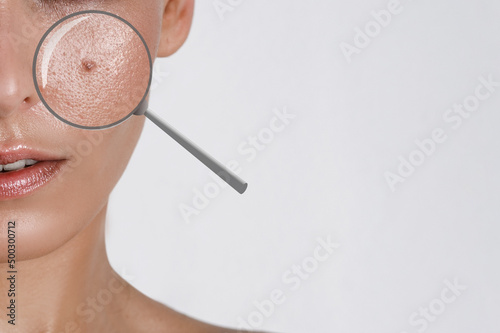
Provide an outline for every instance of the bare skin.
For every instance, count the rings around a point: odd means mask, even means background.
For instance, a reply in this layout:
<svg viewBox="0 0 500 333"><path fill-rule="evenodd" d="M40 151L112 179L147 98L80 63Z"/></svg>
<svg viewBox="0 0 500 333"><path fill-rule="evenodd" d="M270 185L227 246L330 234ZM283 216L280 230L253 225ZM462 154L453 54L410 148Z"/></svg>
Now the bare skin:
<svg viewBox="0 0 500 333"><path fill-rule="evenodd" d="M57 19L78 10L97 9L112 12L130 21L143 35L154 57L166 57L176 52L184 43L189 33L193 14L194 0L0 0L0 156L13 147L21 145L48 151L61 163L63 171L55 179L29 195L20 198L0 200L0 274L7 272L7 222L15 220L17 240L16 325L9 325L4 314L0 323L0 332L66 333L189 332L238 332L207 324L191 318L145 296L116 274L109 263L105 246L104 229L109 195L123 173L140 136L144 123L144 117L134 117L119 126L104 131L90 154L83 158L76 153L78 145L90 138L89 132L71 127L54 118L42 105L34 88L31 75L32 58L40 37ZM1 309L8 305L3 301L9 290L8 280L0 278Z"/></svg>
<svg viewBox="0 0 500 333"><path fill-rule="evenodd" d="M0 332L35 332L39 333L82 332L132 333L145 332L179 333L196 332L217 333L238 331L207 324L191 318L145 296L116 274L111 267L107 258L104 243L104 232L105 210L103 210L86 228L62 247L43 257L18 263L18 270L21 276L17 287L20 292L18 297L19 319L15 328L6 324L6 319L0 322ZM1 294L6 295L8 286L2 285ZM2 271L6 271L5 265L1 266Z"/></svg>

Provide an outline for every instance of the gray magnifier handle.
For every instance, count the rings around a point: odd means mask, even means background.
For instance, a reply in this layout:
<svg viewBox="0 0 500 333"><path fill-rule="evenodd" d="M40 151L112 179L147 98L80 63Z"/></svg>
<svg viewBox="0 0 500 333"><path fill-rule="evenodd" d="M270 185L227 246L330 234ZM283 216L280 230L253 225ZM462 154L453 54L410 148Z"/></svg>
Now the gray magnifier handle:
<svg viewBox="0 0 500 333"><path fill-rule="evenodd" d="M243 194L247 188L248 184L227 168L191 141L183 136L181 133L149 110L147 110L143 114L183 147L209 168L239 193Z"/></svg>

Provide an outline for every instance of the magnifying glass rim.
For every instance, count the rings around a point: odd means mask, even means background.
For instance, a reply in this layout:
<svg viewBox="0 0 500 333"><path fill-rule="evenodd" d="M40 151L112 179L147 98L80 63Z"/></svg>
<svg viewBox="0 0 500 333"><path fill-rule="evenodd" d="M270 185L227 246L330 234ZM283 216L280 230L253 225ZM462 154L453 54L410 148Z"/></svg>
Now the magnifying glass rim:
<svg viewBox="0 0 500 333"><path fill-rule="evenodd" d="M36 49L33 64L33 76L35 88L40 99L49 112L50 112L59 120L71 126L82 129L96 130L110 128L120 124L135 114L137 110L145 101L149 92L152 82L152 56L145 40L138 30L133 25L123 18L115 14L109 12L98 10L87 10L76 12L66 16L59 20L50 27L42 37ZM111 124L100 126L85 126L73 123L65 119L55 112L45 100L40 90L37 79L37 61L40 50L48 35L58 26L65 21L76 16L83 15L85 14L101 14L110 16L120 20L129 26L140 38L147 52L150 66L150 70L148 86L143 97L139 103L138 106L122 119Z"/></svg>

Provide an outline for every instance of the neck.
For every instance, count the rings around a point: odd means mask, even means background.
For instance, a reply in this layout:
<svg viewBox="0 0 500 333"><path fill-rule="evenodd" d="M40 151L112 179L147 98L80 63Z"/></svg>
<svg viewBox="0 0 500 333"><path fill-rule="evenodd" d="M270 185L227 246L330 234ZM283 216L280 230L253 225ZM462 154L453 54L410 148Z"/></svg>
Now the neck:
<svg viewBox="0 0 500 333"><path fill-rule="evenodd" d="M77 332L81 333L101 331L106 327L111 328L114 324L111 318L122 310L130 290L127 283L114 272L109 263L106 252L104 234L106 208L103 209L92 222L66 244L46 256L16 263L15 289L15 325L10 324L7 315L10 299L8 295L10 284L7 264L0 264L0 332L45 332L56 333Z"/></svg>

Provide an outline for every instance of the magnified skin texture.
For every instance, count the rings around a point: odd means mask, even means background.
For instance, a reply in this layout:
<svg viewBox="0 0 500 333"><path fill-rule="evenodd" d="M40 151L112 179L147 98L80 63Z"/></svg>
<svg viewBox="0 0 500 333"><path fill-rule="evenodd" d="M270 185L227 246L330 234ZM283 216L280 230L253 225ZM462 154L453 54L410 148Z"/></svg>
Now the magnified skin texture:
<svg viewBox="0 0 500 333"><path fill-rule="evenodd" d="M146 94L150 76L150 64L147 50L138 34L124 22L112 16L96 13L91 13L76 16L62 22L44 40L37 58L37 78L38 86L46 103L57 115L71 123L86 127L101 127L117 123L128 116L138 105Z"/></svg>
<svg viewBox="0 0 500 333"><path fill-rule="evenodd" d="M57 165L58 172L50 172L36 165L9 173L0 173L0 215L0 301L4 313L9 285L5 277L7 270L7 221L16 221L16 307L17 311L16 326L9 325L4 314L0 320L0 332L44 333L213 332L237 332L200 322L153 300L143 295L114 272L107 258L104 233L108 198L126 167L143 129L145 117L133 116L122 124L102 131L90 131L72 127L55 118L44 106L38 97L32 78L33 55L42 36L56 21L74 12L90 9L108 11L124 18L136 27L145 39L153 57L171 55L179 49L187 37L191 24L194 2L189 0L0 0L0 165L6 165L21 159L35 159L41 163ZM82 48L79 57L64 57L64 53L54 55L60 63L49 66L67 67L70 58L78 75L73 75L81 85L92 75L100 75L99 70L112 71L111 63L103 64L104 59ZM143 70L128 63L117 63L123 72L110 93L120 96L125 81L140 80ZM17 191L11 182L25 188L24 179L36 172L29 170L37 170L46 176L24 192ZM90 97L97 109L105 101L98 96L99 91L83 86L86 96L76 97L73 102ZM54 75L63 89L65 80L62 71ZM72 32L77 34L91 27L84 24ZM126 32L123 36L118 30L118 38L127 40ZM141 58L142 50L130 56ZM87 35L78 41L89 41ZM92 118L91 123L100 121Z"/></svg>

